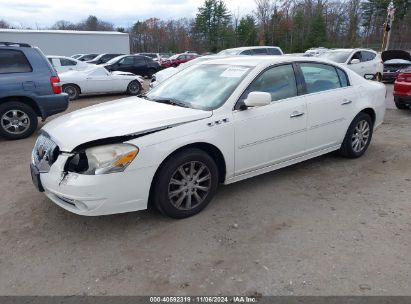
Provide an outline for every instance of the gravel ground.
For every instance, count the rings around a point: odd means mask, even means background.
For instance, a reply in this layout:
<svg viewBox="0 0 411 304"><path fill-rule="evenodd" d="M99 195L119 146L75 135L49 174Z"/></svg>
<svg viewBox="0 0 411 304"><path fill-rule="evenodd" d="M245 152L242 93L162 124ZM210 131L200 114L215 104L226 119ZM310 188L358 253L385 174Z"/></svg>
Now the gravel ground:
<svg viewBox="0 0 411 304"><path fill-rule="evenodd" d="M388 109L384 126L377 130L367 153L361 159L349 160L331 154L235 184L220 188L214 201L200 215L184 220L172 220L150 211L91 218L74 215L55 205L32 187L28 166L35 136L21 141L0 141L0 194L0 295L250 295L254 294L273 295L411 295L411 198L411 111ZM119 97L105 96L80 99L72 103L69 111ZM393 109L391 96L386 105Z"/></svg>

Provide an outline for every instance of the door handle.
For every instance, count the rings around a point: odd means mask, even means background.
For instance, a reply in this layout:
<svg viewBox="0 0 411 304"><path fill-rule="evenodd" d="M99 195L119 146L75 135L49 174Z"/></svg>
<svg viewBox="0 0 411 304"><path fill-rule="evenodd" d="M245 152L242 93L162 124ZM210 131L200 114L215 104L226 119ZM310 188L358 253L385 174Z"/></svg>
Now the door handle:
<svg viewBox="0 0 411 304"><path fill-rule="evenodd" d="M344 99L342 103L340 104L343 105L348 105L352 103L352 101L350 100Z"/></svg>
<svg viewBox="0 0 411 304"><path fill-rule="evenodd" d="M305 113L303 112L298 112L297 111L293 112L290 116L290 118L295 118L303 116Z"/></svg>

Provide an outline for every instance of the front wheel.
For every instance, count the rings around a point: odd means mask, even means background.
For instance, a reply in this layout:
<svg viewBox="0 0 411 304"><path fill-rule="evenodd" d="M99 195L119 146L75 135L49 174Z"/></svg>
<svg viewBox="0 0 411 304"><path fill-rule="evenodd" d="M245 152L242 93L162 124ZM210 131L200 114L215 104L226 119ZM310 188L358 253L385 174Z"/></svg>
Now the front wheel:
<svg viewBox="0 0 411 304"><path fill-rule="evenodd" d="M373 132L373 123L371 118L368 114L361 112L354 119L350 125L348 129L343 142L339 151L341 155L350 158L357 158L363 155L367 149L371 141L372 136Z"/></svg>
<svg viewBox="0 0 411 304"><path fill-rule="evenodd" d="M170 217L179 219L189 217L195 215L205 208L214 196L218 185L218 170L215 162L208 154L201 150L197 149L188 149L177 153L169 158L160 168L156 175L154 183L153 200L157 208L164 214Z"/></svg>
<svg viewBox="0 0 411 304"><path fill-rule="evenodd" d="M0 105L0 133L4 138L13 140L18 139L22 139L27 137L34 133L37 128L38 122L37 116L34 110L29 106L23 103L16 101L11 102L7 102Z"/></svg>
<svg viewBox="0 0 411 304"><path fill-rule="evenodd" d="M141 92L142 88L142 87L139 81L135 80L131 82L130 82L127 88L127 92L125 92L129 95L137 95Z"/></svg>

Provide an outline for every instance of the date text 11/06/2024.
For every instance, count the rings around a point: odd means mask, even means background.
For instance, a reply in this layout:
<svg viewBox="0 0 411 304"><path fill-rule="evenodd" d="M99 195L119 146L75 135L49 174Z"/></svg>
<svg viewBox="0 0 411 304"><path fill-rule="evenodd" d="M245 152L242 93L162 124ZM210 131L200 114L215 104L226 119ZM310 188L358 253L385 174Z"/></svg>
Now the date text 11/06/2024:
<svg viewBox="0 0 411 304"><path fill-rule="evenodd" d="M257 303L257 297L239 296L233 296L229 297L223 296L197 296L193 297L187 296L170 296L172 297L164 296L159 297L150 297L150 303Z"/></svg>

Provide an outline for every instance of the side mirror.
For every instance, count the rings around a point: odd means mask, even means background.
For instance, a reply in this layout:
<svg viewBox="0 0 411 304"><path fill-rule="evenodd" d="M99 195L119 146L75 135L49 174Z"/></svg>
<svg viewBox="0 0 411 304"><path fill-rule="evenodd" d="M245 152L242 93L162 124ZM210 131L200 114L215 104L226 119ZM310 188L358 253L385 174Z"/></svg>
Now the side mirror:
<svg viewBox="0 0 411 304"><path fill-rule="evenodd" d="M360 60L358 59L352 59L350 62L350 64L356 64L360 63Z"/></svg>
<svg viewBox="0 0 411 304"><path fill-rule="evenodd" d="M250 92L247 97L248 98L244 100L244 104L248 107L256 107L265 106L270 104L272 100L271 95L270 93L262 92Z"/></svg>

